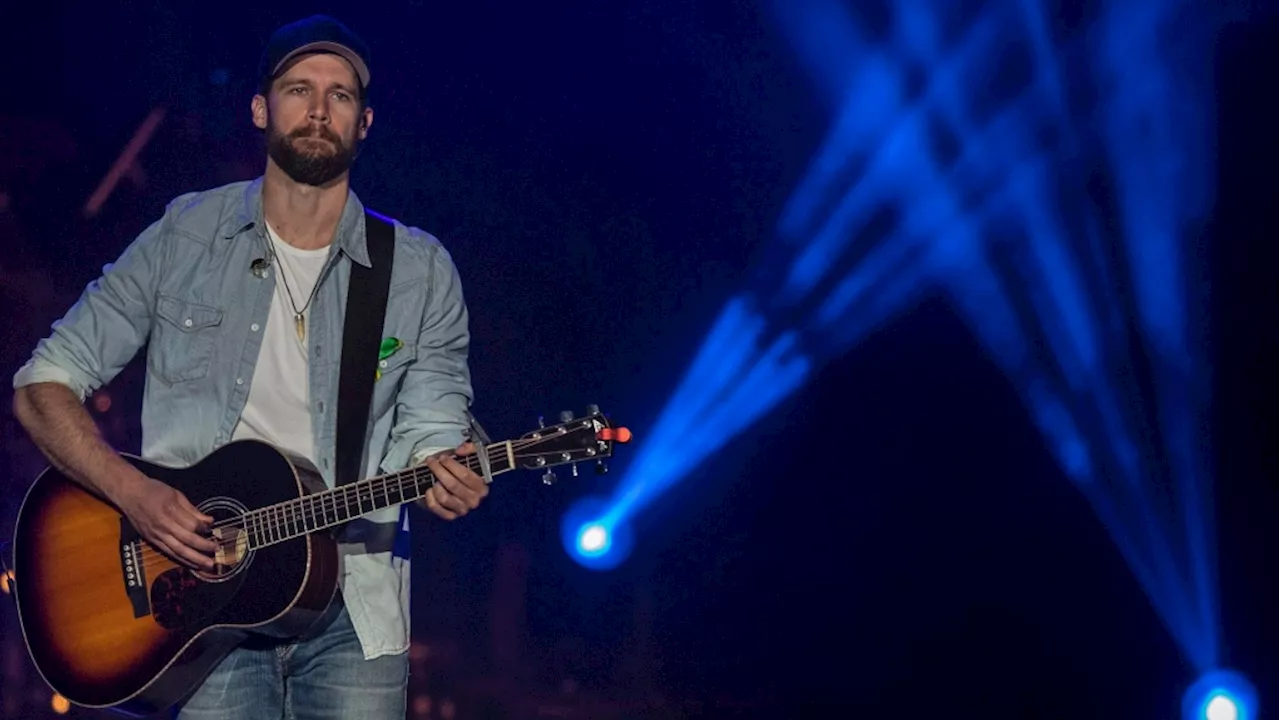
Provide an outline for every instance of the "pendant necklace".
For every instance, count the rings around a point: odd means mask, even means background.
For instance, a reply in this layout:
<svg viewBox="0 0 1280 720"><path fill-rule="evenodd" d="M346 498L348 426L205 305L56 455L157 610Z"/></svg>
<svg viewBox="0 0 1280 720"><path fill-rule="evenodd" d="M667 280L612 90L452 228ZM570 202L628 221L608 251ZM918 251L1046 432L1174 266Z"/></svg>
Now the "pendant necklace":
<svg viewBox="0 0 1280 720"><path fill-rule="evenodd" d="M319 285L319 277L313 288L302 309L298 308L290 290L288 282L283 271L283 256L276 253L273 246L270 251L281 261L277 265L282 270L278 274L278 278L284 286L290 305L294 312L294 320L295 328L299 341L305 344L306 326L304 314L314 298Z"/></svg>

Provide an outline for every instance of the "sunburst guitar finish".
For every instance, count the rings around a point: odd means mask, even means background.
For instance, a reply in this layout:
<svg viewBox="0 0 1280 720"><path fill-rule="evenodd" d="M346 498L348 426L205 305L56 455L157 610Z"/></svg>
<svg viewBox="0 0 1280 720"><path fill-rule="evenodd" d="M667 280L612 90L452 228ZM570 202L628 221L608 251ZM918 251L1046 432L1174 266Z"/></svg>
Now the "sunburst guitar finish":
<svg viewBox="0 0 1280 720"><path fill-rule="evenodd" d="M146 475L176 488L214 521L211 533L219 547L213 572L196 572L169 561L143 540L120 511L51 467L42 473L30 489L19 512L15 537L14 589L23 636L35 665L49 686L75 704L139 717L167 709L194 691L218 662L250 634L293 639L314 628L332 606L338 587L338 552L334 532L352 519L422 498L436 481L428 467L420 466L329 488L312 465L264 443L248 440L224 445L192 467L175 468L121 455ZM588 416L533 431L518 439L490 444L458 461L488 478L513 469L541 470L586 461L602 464L617 443L630 440L627 428L612 428L604 415L594 408Z"/></svg>
<svg viewBox="0 0 1280 720"><path fill-rule="evenodd" d="M83 706L111 709L122 715L145 716L171 706L201 682L221 658L250 632L283 637L301 634L327 610L337 590L337 544L329 532L313 532L250 550L252 532L233 525L247 512L303 497L325 485L313 469L265 444L246 440L225 446L194 466L179 470L124 456L145 474L177 488L204 513L232 526L217 528L213 534L222 541L214 572L198 573L179 566L141 542L121 512L51 468L42 473L24 500L15 538L14 587L23 633L36 668L55 691Z"/></svg>

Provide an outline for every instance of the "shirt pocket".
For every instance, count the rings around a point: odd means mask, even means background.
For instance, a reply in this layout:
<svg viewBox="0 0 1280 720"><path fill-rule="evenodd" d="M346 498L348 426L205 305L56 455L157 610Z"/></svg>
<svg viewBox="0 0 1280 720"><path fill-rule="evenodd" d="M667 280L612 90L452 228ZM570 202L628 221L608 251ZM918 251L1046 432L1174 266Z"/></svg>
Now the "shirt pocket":
<svg viewBox="0 0 1280 720"><path fill-rule="evenodd" d="M165 294L159 294L156 312L159 321L155 324L149 357L151 366L156 375L169 384L201 379L208 374L216 341L225 314L221 308L194 302Z"/></svg>
<svg viewBox="0 0 1280 720"><path fill-rule="evenodd" d="M406 344L389 357L378 361L376 379L374 387L374 410L370 417L377 417L389 410L404 381L407 369L417 357L417 349L415 345Z"/></svg>

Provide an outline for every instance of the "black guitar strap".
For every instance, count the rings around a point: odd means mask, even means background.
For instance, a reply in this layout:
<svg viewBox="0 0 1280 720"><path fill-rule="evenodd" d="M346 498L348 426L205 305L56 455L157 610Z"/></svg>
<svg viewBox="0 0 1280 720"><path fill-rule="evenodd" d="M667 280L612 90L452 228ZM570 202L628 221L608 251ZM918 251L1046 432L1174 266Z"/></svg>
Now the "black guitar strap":
<svg viewBox="0 0 1280 720"><path fill-rule="evenodd" d="M354 262L350 263L350 278L346 303L338 390L335 459L335 486L361 480L363 456L369 433L369 414L385 317L394 253L394 226L387 220L367 211L365 217L367 246L371 264L369 268Z"/></svg>

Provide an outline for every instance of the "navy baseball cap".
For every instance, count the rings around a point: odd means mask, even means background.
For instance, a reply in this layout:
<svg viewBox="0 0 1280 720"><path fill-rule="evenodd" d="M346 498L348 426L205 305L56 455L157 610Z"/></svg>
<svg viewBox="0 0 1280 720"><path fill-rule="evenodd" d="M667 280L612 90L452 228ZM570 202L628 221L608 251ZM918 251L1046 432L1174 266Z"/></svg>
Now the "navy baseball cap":
<svg viewBox="0 0 1280 720"><path fill-rule="evenodd" d="M368 47L355 33L334 18L323 15L314 15L281 27L273 34L268 42L260 63L259 74L263 81L274 79L284 70L289 61L303 54L320 52L337 54L352 65L362 86L368 87L370 79Z"/></svg>

